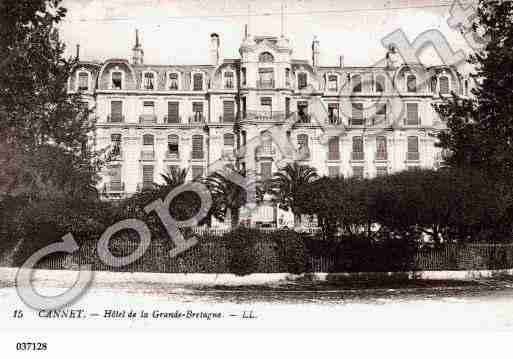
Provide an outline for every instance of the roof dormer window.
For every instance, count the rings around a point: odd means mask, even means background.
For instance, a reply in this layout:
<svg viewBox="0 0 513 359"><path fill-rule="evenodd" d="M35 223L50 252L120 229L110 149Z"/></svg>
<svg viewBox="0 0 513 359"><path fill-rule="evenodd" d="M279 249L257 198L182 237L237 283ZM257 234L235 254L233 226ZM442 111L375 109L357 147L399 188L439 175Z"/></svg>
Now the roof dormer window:
<svg viewBox="0 0 513 359"><path fill-rule="evenodd" d="M170 90L178 90L179 88L179 74L175 72L168 74L168 86Z"/></svg>
<svg viewBox="0 0 513 359"><path fill-rule="evenodd" d="M338 76L336 75L328 75L327 82L328 91L331 91L336 92L338 89Z"/></svg>
<svg viewBox="0 0 513 359"><path fill-rule="evenodd" d="M112 73L112 81L111 85L112 89L117 90L121 90L122 88L122 79L123 77L122 72L117 71Z"/></svg>
<svg viewBox="0 0 513 359"><path fill-rule="evenodd" d="M155 88L155 74L152 72L147 72L145 73L144 74L144 80L143 85L145 90L154 90Z"/></svg>

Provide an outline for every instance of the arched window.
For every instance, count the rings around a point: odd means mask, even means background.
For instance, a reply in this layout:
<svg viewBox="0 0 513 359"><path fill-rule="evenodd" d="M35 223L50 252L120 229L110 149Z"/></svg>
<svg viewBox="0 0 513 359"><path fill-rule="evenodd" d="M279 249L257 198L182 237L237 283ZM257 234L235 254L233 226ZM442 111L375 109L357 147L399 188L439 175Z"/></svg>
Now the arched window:
<svg viewBox="0 0 513 359"><path fill-rule="evenodd" d="M89 89L89 73L84 71L82 71L78 73L78 91L88 91Z"/></svg>
<svg viewBox="0 0 513 359"><path fill-rule="evenodd" d="M259 62L269 63L270 62L274 62L274 58L272 54L268 52L264 52L259 55Z"/></svg>
<svg viewBox="0 0 513 359"><path fill-rule="evenodd" d="M417 90L416 77L413 75L408 75L407 78L407 91L410 92L416 92Z"/></svg>
<svg viewBox="0 0 513 359"><path fill-rule="evenodd" d="M446 76L441 76L439 79L439 90L441 94L449 94L449 78Z"/></svg>
<svg viewBox="0 0 513 359"><path fill-rule="evenodd" d="M169 73L168 78L168 86L170 90L178 90L179 88L179 74L175 72L171 72L173 73Z"/></svg>
<svg viewBox="0 0 513 359"><path fill-rule="evenodd" d="M362 92L362 80L360 75L354 75L352 78L352 91L355 92Z"/></svg>
<svg viewBox="0 0 513 359"><path fill-rule="evenodd" d="M375 91L378 92L385 92L385 76L381 75L377 75L375 81Z"/></svg>
<svg viewBox="0 0 513 359"><path fill-rule="evenodd" d="M112 72L111 79L111 88L115 90L121 90L123 87L123 73L119 71L114 71L116 72Z"/></svg>

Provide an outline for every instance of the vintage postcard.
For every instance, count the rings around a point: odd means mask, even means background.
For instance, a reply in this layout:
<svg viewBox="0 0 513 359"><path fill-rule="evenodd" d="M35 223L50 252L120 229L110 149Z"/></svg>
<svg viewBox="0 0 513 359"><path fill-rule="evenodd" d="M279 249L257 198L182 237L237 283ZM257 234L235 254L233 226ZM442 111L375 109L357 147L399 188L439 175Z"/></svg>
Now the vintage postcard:
<svg viewBox="0 0 513 359"><path fill-rule="evenodd" d="M171 353L162 343L173 341L195 349L193 357L211 355L216 331L238 344L237 357L262 356L259 352L289 344L285 352L271 351L269 357L297 357L328 354L313 338L296 332L327 333L322 342L337 345L341 331L365 337L347 341L345 355L379 356L398 336L383 340L385 332L412 333L510 332L513 327L513 148L513 5L511 1L415 0L272 0L5 0L0 2L0 275L0 330L5 334L0 356L11 359L27 351L54 358ZM478 356L479 350L465 345L450 356ZM349 351L350 344L382 350L374 354ZM258 332L248 346L233 338ZM408 357L420 347L399 344ZM258 340L266 330L276 333Z"/></svg>

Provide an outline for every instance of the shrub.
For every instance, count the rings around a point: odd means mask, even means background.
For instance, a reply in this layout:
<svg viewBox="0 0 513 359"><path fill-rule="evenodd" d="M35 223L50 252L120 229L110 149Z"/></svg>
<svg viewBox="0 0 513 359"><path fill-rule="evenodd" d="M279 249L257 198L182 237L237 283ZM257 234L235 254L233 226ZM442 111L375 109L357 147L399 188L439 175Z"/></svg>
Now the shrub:
<svg viewBox="0 0 513 359"><path fill-rule="evenodd" d="M307 265L305 243L305 238L301 237L297 232L289 230L284 231L278 231L271 234L271 238L275 244L275 249L277 253L280 264L280 268L289 273L296 274L300 274L306 272Z"/></svg>
<svg viewBox="0 0 513 359"><path fill-rule="evenodd" d="M256 272L258 268L258 259L256 256L255 245L260 233L259 231L245 228L238 228L228 233L223 236L223 240L226 241L228 252L228 269L230 273L241 276L247 275Z"/></svg>

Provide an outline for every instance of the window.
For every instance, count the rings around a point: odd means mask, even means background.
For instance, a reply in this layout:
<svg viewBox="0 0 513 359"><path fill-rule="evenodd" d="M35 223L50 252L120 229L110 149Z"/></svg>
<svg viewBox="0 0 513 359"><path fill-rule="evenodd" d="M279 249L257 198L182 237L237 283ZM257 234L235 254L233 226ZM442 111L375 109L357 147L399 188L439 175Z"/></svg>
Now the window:
<svg viewBox="0 0 513 359"><path fill-rule="evenodd" d="M117 90L121 90L122 88L122 73L120 72L113 72L112 75L112 89Z"/></svg>
<svg viewBox="0 0 513 359"><path fill-rule="evenodd" d="M436 93L437 89L437 78L438 77L434 76L431 78L431 82L430 84L431 88L431 92L434 93Z"/></svg>
<svg viewBox="0 0 513 359"><path fill-rule="evenodd" d="M223 135L223 142L224 146L229 147L234 147L235 145L235 138L234 134L231 133L227 133Z"/></svg>
<svg viewBox="0 0 513 359"><path fill-rule="evenodd" d="M265 154L272 154L272 138L271 133L267 131L263 131L261 134L262 145L262 149Z"/></svg>
<svg viewBox="0 0 513 359"><path fill-rule="evenodd" d="M193 77L193 90L195 91L199 91L203 90L203 76L202 74L196 73Z"/></svg>
<svg viewBox="0 0 513 359"><path fill-rule="evenodd" d="M262 162L261 165L261 174L262 180L266 180L271 179L272 175L272 163L270 162Z"/></svg>
<svg viewBox="0 0 513 359"><path fill-rule="evenodd" d="M270 68L260 68L259 70L259 74L258 87L261 88L273 88L274 86L274 69Z"/></svg>
<svg viewBox="0 0 513 359"><path fill-rule="evenodd" d="M233 122L234 122L235 118L235 102L230 100L227 100L223 101L223 115L222 122L226 123Z"/></svg>
<svg viewBox="0 0 513 359"><path fill-rule="evenodd" d="M179 88L179 77L178 73L170 73L169 76L169 89L172 90L178 90Z"/></svg>
<svg viewBox="0 0 513 359"><path fill-rule="evenodd" d="M417 92L417 90L416 77L413 75L408 75L407 78L407 91L410 92Z"/></svg>
<svg viewBox="0 0 513 359"><path fill-rule="evenodd" d="M375 91L378 92L385 92L385 77L382 75L377 75L375 81Z"/></svg>
<svg viewBox="0 0 513 359"><path fill-rule="evenodd" d="M373 125L384 125L386 121L387 107L386 103L377 103L375 104L376 108L376 113L373 119Z"/></svg>
<svg viewBox="0 0 513 359"><path fill-rule="evenodd" d="M272 54L268 52L264 52L259 55L259 62L269 63L270 62L274 62L274 58Z"/></svg>
<svg viewBox="0 0 513 359"><path fill-rule="evenodd" d="M416 136L408 136L407 141L407 160L410 161L418 161L419 159L419 144L418 137Z"/></svg>
<svg viewBox="0 0 513 359"><path fill-rule="evenodd" d="M153 187L154 173L154 166L150 165L144 165L143 168L143 179L142 188L145 189L149 189Z"/></svg>
<svg viewBox="0 0 513 359"><path fill-rule="evenodd" d="M89 74L86 72L80 72L78 78L78 90L81 91L87 91L89 87Z"/></svg>
<svg viewBox="0 0 513 359"><path fill-rule="evenodd" d="M178 135L174 134L172 134L168 136L168 157L173 157L178 158L179 156L179 139Z"/></svg>
<svg viewBox="0 0 513 359"><path fill-rule="evenodd" d="M359 136L354 136L352 139L352 160L359 161L364 160L364 156L363 137Z"/></svg>
<svg viewBox="0 0 513 359"><path fill-rule="evenodd" d="M225 88L228 89L233 89L234 87L234 73L231 71L227 72L226 71L224 75L225 77Z"/></svg>
<svg viewBox="0 0 513 359"><path fill-rule="evenodd" d="M112 150L111 152L112 156L120 156L121 154L121 134L111 134L111 140Z"/></svg>
<svg viewBox="0 0 513 359"><path fill-rule="evenodd" d="M203 166L199 166L195 165L191 167L192 171L192 178L195 179L202 177L204 173L204 169Z"/></svg>
<svg viewBox="0 0 513 359"><path fill-rule="evenodd" d="M364 167L362 166L354 166L352 167L353 177L354 177L358 179L363 179L364 177Z"/></svg>
<svg viewBox="0 0 513 359"><path fill-rule="evenodd" d="M303 72L298 74L298 89L304 89L307 87L308 83L307 78L307 74Z"/></svg>
<svg viewBox="0 0 513 359"><path fill-rule="evenodd" d="M338 136L334 136L329 138L328 145L328 160L339 160L340 158L339 143L339 138Z"/></svg>
<svg viewBox="0 0 513 359"><path fill-rule="evenodd" d="M332 124L339 124L339 104L337 103L328 103L328 115L329 123Z"/></svg>
<svg viewBox="0 0 513 359"><path fill-rule="evenodd" d="M150 134L147 134L143 135L143 146L149 146L153 147L154 143L154 136Z"/></svg>
<svg viewBox="0 0 513 359"><path fill-rule="evenodd" d="M193 135L192 138L192 159L202 159L204 158L203 147L203 136L201 135Z"/></svg>
<svg viewBox="0 0 513 359"><path fill-rule="evenodd" d="M352 78L352 88L353 92L358 93L362 92L362 80L360 75L354 75Z"/></svg>
<svg viewBox="0 0 513 359"><path fill-rule="evenodd" d="M196 122L203 122L203 102L193 102L192 106L193 108L193 121Z"/></svg>
<svg viewBox="0 0 513 359"><path fill-rule="evenodd" d="M376 139L376 160L386 160L387 158L387 141L385 136L378 136Z"/></svg>
<svg viewBox="0 0 513 359"><path fill-rule="evenodd" d="M242 68L241 69L241 80L242 86L245 86L246 84L246 71L247 71L245 67L244 67Z"/></svg>
<svg viewBox="0 0 513 359"><path fill-rule="evenodd" d="M299 101L297 102L298 122L301 123L309 123L310 121L309 115L308 112L308 102L306 101Z"/></svg>
<svg viewBox="0 0 513 359"><path fill-rule="evenodd" d="M333 178L334 177L338 177L340 174L340 166L328 166L328 176Z"/></svg>
<svg viewBox="0 0 513 359"><path fill-rule="evenodd" d="M121 165L112 165L114 166L109 166L110 182L111 191L112 190L121 190L121 177L122 179L121 172Z"/></svg>
<svg viewBox="0 0 513 359"><path fill-rule="evenodd" d="M408 103L406 104L407 116L407 125L411 125L415 126L420 124L418 110L418 104L416 103Z"/></svg>
<svg viewBox="0 0 513 359"><path fill-rule="evenodd" d="M167 123L180 123L179 112L179 102L168 102L168 112Z"/></svg>
<svg viewBox="0 0 513 359"><path fill-rule="evenodd" d="M122 113L123 113L122 105L123 105L122 101L111 101L111 111L110 122L118 123L119 122L123 122L123 117Z"/></svg>
<svg viewBox="0 0 513 359"><path fill-rule="evenodd" d="M385 176L388 174L388 170L387 167L383 167L379 166L381 167L376 167L376 174L378 177Z"/></svg>
<svg viewBox="0 0 513 359"><path fill-rule="evenodd" d="M151 72L148 72L144 73L144 84L143 82L144 89L149 90L153 90L155 87L155 74Z"/></svg>
<svg viewBox="0 0 513 359"><path fill-rule="evenodd" d="M465 94L467 97L469 93L469 89L468 80L465 80L464 84L465 90Z"/></svg>
<svg viewBox="0 0 513 359"><path fill-rule="evenodd" d="M439 79L439 90L441 94L449 94L449 78L446 76L441 76Z"/></svg>
<svg viewBox="0 0 513 359"><path fill-rule="evenodd" d="M363 103L352 103L352 116L351 125L354 126L363 126L364 124L363 107Z"/></svg>
<svg viewBox="0 0 513 359"><path fill-rule="evenodd" d="M289 68L286 68L285 73L285 83L286 87L290 87L291 83L290 79L291 73L291 72Z"/></svg>
<svg viewBox="0 0 513 359"><path fill-rule="evenodd" d="M308 142L309 142L309 139L307 134L300 134L297 136L298 150L300 157L300 159L308 159L310 154Z"/></svg>
<svg viewBox="0 0 513 359"><path fill-rule="evenodd" d="M338 77L335 75L329 75L328 78L328 90L331 91L337 91L338 89Z"/></svg>
<svg viewBox="0 0 513 359"><path fill-rule="evenodd" d="M155 111L155 103L152 101L143 101L143 113L141 117L140 118L140 122L143 123L152 123L156 122Z"/></svg>

